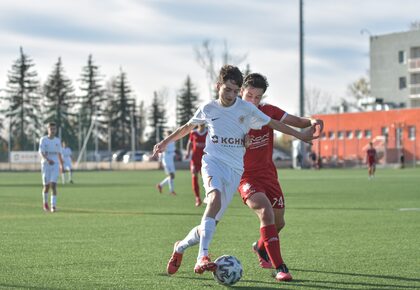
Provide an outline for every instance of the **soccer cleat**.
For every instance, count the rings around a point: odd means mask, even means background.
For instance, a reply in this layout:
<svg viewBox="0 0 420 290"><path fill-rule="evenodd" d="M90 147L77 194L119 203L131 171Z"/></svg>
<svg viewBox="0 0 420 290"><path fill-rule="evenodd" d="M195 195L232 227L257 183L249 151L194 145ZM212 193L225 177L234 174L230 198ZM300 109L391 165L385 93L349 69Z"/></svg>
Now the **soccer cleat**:
<svg viewBox="0 0 420 290"><path fill-rule="evenodd" d="M270 260L266 251L258 249L257 242L254 242L252 245L252 249L256 254L259 260L259 263L261 267L266 269L270 269L272 268L272 264Z"/></svg>
<svg viewBox="0 0 420 290"><path fill-rule="evenodd" d="M198 207L202 204L202 202L200 198L198 197L196 197L195 206Z"/></svg>
<svg viewBox="0 0 420 290"><path fill-rule="evenodd" d="M159 193L162 193L162 186L159 184L157 184L156 187L158 189Z"/></svg>
<svg viewBox="0 0 420 290"><path fill-rule="evenodd" d="M173 190L170 194L176 196L176 194Z"/></svg>
<svg viewBox="0 0 420 290"><path fill-rule="evenodd" d="M183 254L181 253L176 252L176 248L178 244L181 241L177 241L174 245L174 250L170 259L168 262L167 267L167 273L170 275L175 274L178 270L181 265Z"/></svg>
<svg viewBox="0 0 420 290"><path fill-rule="evenodd" d="M275 279L278 281L291 281L292 279L292 277L286 265L284 264L283 264L278 268L276 269L277 273L276 272Z"/></svg>
<svg viewBox="0 0 420 290"><path fill-rule="evenodd" d="M210 258L207 256L202 256L199 261L198 260L194 268L194 272L198 274L203 274L205 270L206 271L210 271L212 272L216 271L217 267L217 265L213 262L211 262Z"/></svg>
<svg viewBox="0 0 420 290"><path fill-rule="evenodd" d="M43 206L43 210L47 212L50 211L48 203L44 203Z"/></svg>
<svg viewBox="0 0 420 290"><path fill-rule="evenodd" d="M56 207L54 206L51 207L51 212L53 213L57 211Z"/></svg>

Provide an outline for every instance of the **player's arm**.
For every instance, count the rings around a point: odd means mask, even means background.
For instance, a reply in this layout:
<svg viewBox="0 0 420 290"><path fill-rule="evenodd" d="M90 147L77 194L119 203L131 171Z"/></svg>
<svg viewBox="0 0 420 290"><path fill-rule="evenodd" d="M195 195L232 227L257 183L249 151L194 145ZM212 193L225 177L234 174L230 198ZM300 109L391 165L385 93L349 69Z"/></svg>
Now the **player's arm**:
<svg viewBox="0 0 420 290"><path fill-rule="evenodd" d="M49 165L53 165L54 163L54 161L49 159L46 153L46 152L43 151L43 147L44 147L42 142L42 138L39 145L39 151L38 151L41 156L42 159L46 161Z"/></svg>
<svg viewBox="0 0 420 290"><path fill-rule="evenodd" d="M319 132L320 134L323 130L324 124L323 125L323 120L303 117L294 116L294 115L287 114L283 121L287 125L299 128L306 128L314 125L319 127L320 128Z"/></svg>
<svg viewBox="0 0 420 290"><path fill-rule="evenodd" d="M192 145L191 140L188 140L187 146L186 148L187 152L185 158L188 159L191 153L192 147Z"/></svg>
<svg viewBox="0 0 420 290"><path fill-rule="evenodd" d="M164 152L168 143L176 141L182 138L191 132L191 131L196 125L197 124L187 123L177 129L171 134L163 140L155 145L153 150L153 154L152 157L154 157L159 153L160 153Z"/></svg>
<svg viewBox="0 0 420 290"><path fill-rule="evenodd" d="M60 168L62 172L64 171L64 167L63 162L64 164L63 160L62 153L58 153L59 162L60 164Z"/></svg>
<svg viewBox="0 0 420 290"><path fill-rule="evenodd" d="M298 131L287 125L277 120L271 119L267 125L273 129L288 135L294 136L294 137L310 144L312 144L312 140L317 138L320 136L315 136L315 125L312 125L304 130L300 131Z"/></svg>

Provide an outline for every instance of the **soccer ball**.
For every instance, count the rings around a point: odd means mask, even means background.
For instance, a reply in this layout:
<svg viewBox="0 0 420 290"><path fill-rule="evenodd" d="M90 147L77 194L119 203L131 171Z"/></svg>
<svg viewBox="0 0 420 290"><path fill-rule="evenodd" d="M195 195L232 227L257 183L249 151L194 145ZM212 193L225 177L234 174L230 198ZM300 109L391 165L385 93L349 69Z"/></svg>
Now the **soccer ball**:
<svg viewBox="0 0 420 290"><path fill-rule="evenodd" d="M214 279L219 283L223 285L233 285L241 279L243 271L242 266L240 262L236 257L228 255L222 255L213 262L218 266L216 270L213 274Z"/></svg>

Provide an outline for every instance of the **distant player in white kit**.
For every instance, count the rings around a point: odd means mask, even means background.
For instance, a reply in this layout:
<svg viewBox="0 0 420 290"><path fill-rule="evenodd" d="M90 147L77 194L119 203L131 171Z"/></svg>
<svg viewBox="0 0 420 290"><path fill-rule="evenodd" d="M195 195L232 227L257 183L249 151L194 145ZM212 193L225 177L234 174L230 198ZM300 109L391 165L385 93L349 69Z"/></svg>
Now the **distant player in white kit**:
<svg viewBox="0 0 420 290"><path fill-rule="evenodd" d="M243 160L245 149L245 136L250 129L259 129L263 126L267 125L283 132L294 136L305 141L314 139L315 128L299 132L267 116L250 103L244 101L237 97L243 82L243 76L238 68L230 65L224 65L220 71L217 81L217 88L219 99L209 102L198 109L193 117L184 125L180 127L172 134L154 146L154 152L155 156L158 152L163 152L168 144L185 136L196 126L200 124L208 124L208 131L205 149L205 153L202 158L202 177L206 193L206 209L201 220L201 224L193 228L183 240L175 243L173 254L167 265L167 274L175 274L180 266L185 249L199 243L199 252L194 269L195 273L201 274L205 271L216 271L217 265L209 259L209 246L214 234L217 222L221 220L238 187L244 169Z"/></svg>
<svg viewBox="0 0 420 290"><path fill-rule="evenodd" d="M167 144L166 148L161 154L161 161L164 168L165 172L168 176L155 186L161 194L162 193L162 189L164 185L168 183L169 187L169 190L172 195L176 195L176 194L174 190L175 168L174 160L175 154L175 142L171 142ZM169 130L165 136L169 136L173 132Z"/></svg>
<svg viewBox="0 0 420 290"><path fill-rule="evenodd" d="M56 205L57 189L56 187L60 172L60 168L63 169L62 146L59 138L55 137L56 131L56 123L50 122L47 127L48 135L41 138L39 146L39 152L41 156L41 169L43 184L43 190L42 194L43 200L43 205L44 211L56 212ZM51 208L49 207L48 202L48 194L50 188L52 189L51 202Z"/></svg>
<svg viewBox="0 0 420 290"><path fill-rule="evenodd" d="M69 183L73 183L72 174L72 151L70 147L68 147L66 142L64 141L62 141L62 148L63 164L62 177L62 183L64 184L66 183L66 179L65 174L67 171L68 175L68 181Z"/></svg>

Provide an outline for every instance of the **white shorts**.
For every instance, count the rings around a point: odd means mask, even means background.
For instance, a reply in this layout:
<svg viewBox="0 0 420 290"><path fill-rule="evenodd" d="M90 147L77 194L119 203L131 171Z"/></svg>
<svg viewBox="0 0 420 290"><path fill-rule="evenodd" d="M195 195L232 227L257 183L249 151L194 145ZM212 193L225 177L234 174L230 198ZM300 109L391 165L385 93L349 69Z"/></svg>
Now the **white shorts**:
<svg viewBox="0 0 420 290"><path fill-rule="evenodd" d="M164 168L166 174L175 173L175 167L173 159L169 159L169 160L162 159L162 164Z"/></svg>
<svg viewBox="0 0 420 290"><path fill-rule="evenodd" d="M54 163L54 165L49 165L46 161L44 164L44 161L41 165L41 171L42 175L43 185L46 185L52 183L57 183L57 182L59 175L59 166L58 162Z"/></svg>
<svg viewBox="0 0 420 290"><path fill-rule="evenodd" d="M230 167L223 163L214 159L208 158L208 155L204 155L202 161L202 167L201 172L206 195L216 189L221 193L221 208L217 214L215 218L218 221L220 221L238 188L241 178L241 174L239 174ZM206 199L204 201L206 204Z"/></svg>
<svg viewBox="0 0 420 290"><path fill-rule="evenodd" d="M72 169L72 165L70 161L70 163L64 162L63 165L63 169L66 171L71 171Z"/></svg>

